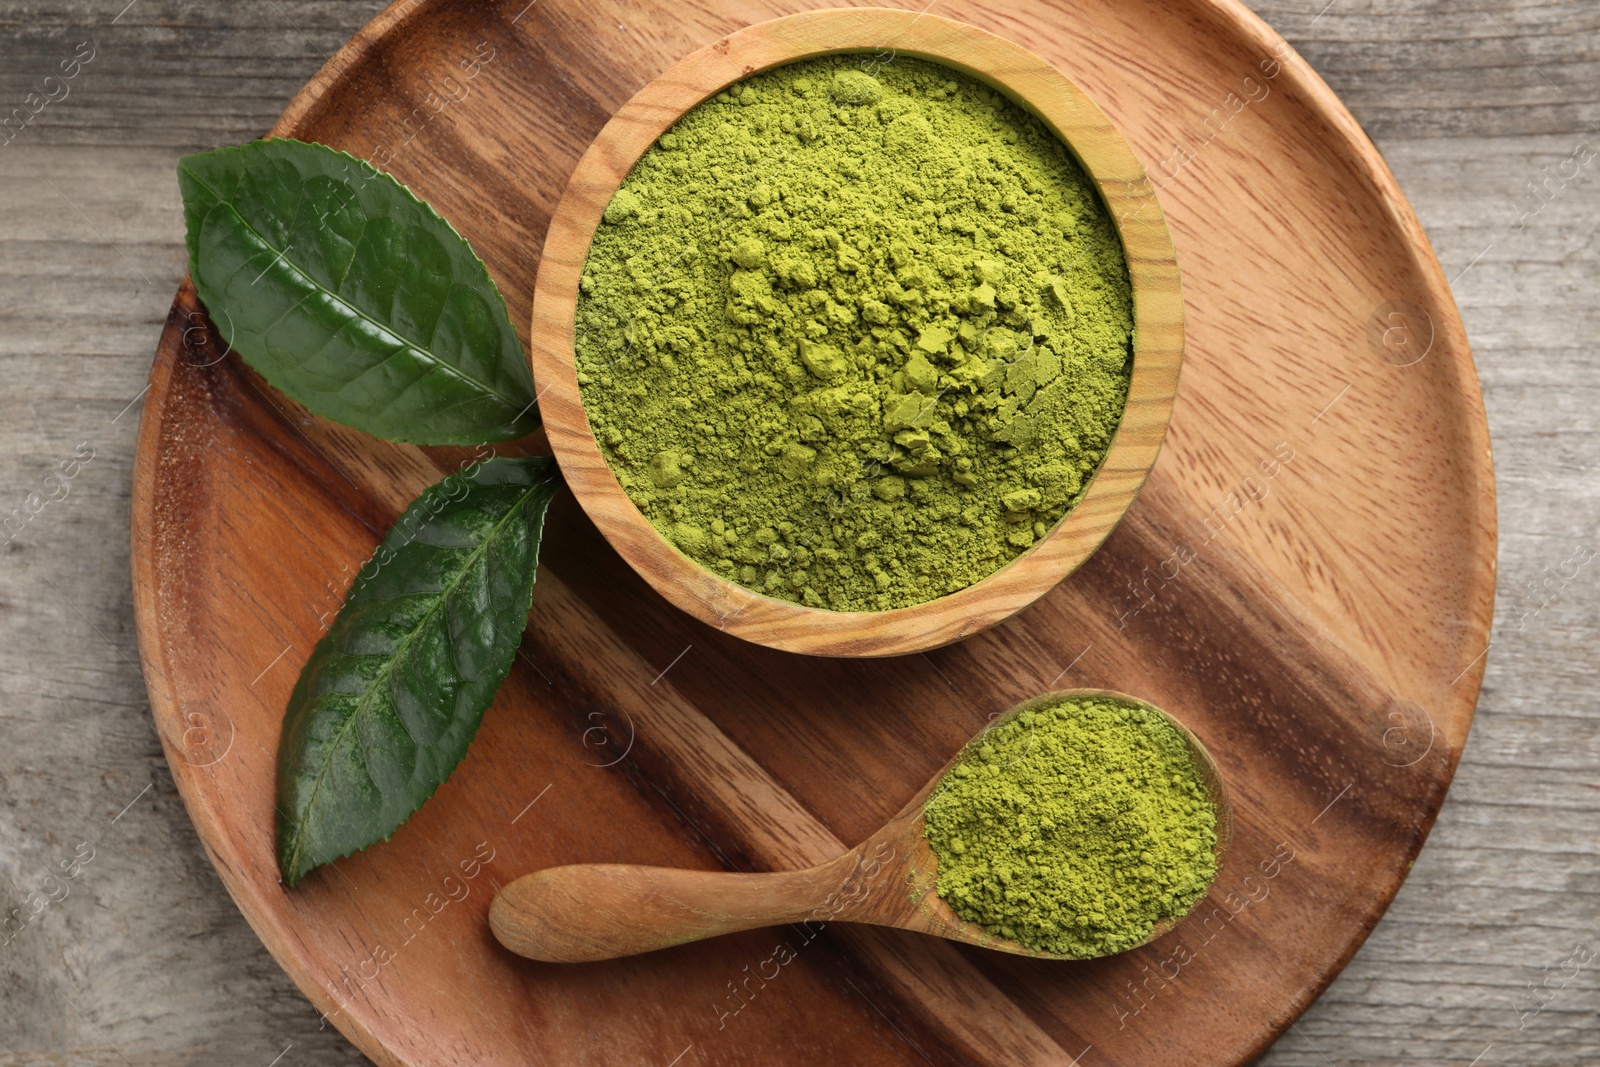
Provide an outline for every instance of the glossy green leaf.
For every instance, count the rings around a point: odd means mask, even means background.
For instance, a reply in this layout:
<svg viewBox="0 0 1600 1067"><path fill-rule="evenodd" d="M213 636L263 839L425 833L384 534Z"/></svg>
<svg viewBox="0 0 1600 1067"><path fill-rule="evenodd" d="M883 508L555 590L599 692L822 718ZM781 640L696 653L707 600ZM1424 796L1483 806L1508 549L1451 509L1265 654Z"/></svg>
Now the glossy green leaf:
<svg viewBox="0 0 1600 1067"><path fill-rule="evenodd" d="M496 458L446 478L411 503L358 576L335 622L314 649L290 698L278 759L278 849L281 872L291 887L313 868L387 838L430 797L461 760L512 661L526 625L545 511L561 480L551 460Z"/></svg>
<svg viewBox="0 0 1600 1067"><path fill-rule="evenodd" d="M531 372L498 290L466 241L450 225L397 181L348 155L321 145L275 139L183 157L179 165L192 279L222 337L270 382L317 414L381 437L427 444L469 444L516 438L538 427Z"/></svg>

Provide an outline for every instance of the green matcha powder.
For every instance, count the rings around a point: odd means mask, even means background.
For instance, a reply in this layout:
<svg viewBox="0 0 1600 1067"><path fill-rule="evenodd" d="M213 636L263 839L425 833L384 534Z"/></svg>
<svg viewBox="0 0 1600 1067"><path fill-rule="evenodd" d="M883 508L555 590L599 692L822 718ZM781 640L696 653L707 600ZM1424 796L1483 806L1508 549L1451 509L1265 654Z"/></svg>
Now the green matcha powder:
<svg viewBox="0 0 1600 1067"><path fill-rule="evenodd" d="M1216 872L1216 812L1183 736L1151 708L1109 700L1076 698L1024 711L1000 724L969 748L941 781L925 807L926 837L939 862L937 892L960 917L1034 949L1080 958L1123 952L1146 939L1157 922L1184 915L1205 893Z"/></svg>
<svg viewBox="0 0 1600 1067"><path fill-rule="evenodd" d="M578 380L595 437L631 500L672 543L703 566L767 595L838 610L882 610L926 601L976 583L1026 550L1068 511L1104 457L1126 400L1130 369L1131 293L1123 251L1105 207L1069 151L1042 123L1000 94L949 68L903 57L878 66L860 55L807 60L751 77L688 112L640 159L606 209L584 268L576 324Z"/></svg>

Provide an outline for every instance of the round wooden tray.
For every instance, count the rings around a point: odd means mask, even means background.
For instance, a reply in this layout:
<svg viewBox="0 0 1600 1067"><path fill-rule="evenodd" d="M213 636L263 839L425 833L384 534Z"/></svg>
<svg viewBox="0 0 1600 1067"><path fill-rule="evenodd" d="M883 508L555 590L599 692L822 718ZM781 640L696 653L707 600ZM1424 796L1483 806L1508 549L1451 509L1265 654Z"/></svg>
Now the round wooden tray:
<svg viewBox="0 0 1600 1067"><path fill-rule="evenodd" d="M1228 1064L1248 1062L1296 1017L1348 959L1394 895L1437 812L1468 729L1489 636L1496 522L1487 430L1464 332L1428 242L1376 152L1338 101L1282 40L1233 0L946 2L938 13L989 29L1051 60L1110 115L1152 174L1183 265L1188 340L1184 381L1165 449L1141 497L1098 554L1051 594L995 630L930 654L870 662L817 660L748 646L673 609L612 553L568 496L553 508L528 636L517 665L460 770L392 840L312 875L293 893L279 886L273 852L273 769L283 708L296 675L359 566L406 500L464 455L382 443L307 416L220 352L190 289L180 291L156 357L137 455L132 526L136 612L153 712L180 790L223 881L268 948L331 1021L381 1064L529 1063ZM989 717L1045 689L1089 686L1130 691L1171 711L1205 741L1227 779L1238 817L1229 868L1209 900L1175 931L1138 952L1086 964L1031 961L882 929L781 927L592 966L534 965L498 948L484 919L495 886L538 866L588 861L758 869L819 863L876 829ZM327 142L372 160L415 188L474 243L524 324L547 219L575 162L616 107L676 59L739 26L804 6L406 3L375 19L293 101L274 132Z"/></svg>

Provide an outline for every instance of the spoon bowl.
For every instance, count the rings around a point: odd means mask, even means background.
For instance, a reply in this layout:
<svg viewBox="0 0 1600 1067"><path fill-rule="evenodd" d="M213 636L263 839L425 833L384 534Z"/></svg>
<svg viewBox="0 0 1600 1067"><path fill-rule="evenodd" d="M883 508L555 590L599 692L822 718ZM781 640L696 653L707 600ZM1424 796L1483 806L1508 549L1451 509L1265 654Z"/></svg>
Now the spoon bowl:
<svg viewBox="0 0 1600 1067"><path fill-rule="evenodd" d="M1043 694L1004 713L964 746L894 817L861 844L828 863L803 870L750 874L615 864L582 864L550 868L520 877L500 890L490 907L490 927L502 945L521 956L549 962L585 962L638 954L740 930L791 923L818 927L836 920L914 930L1003 952L1045 959L1079 958L1034 949L960 918L937 893L938 859L924 838L924 806L947 772L994 727L1021 713L1065 699L1107 699L1157 711L1185 740L1216 814L1216 873L1220 876L1232 838L1233 815L1221 775L1201 741L1164 711L1128 695L1108 690L1081 689ZM1140 946L1164 935L1182 920L1181 914L1156 924Z"/></svg>

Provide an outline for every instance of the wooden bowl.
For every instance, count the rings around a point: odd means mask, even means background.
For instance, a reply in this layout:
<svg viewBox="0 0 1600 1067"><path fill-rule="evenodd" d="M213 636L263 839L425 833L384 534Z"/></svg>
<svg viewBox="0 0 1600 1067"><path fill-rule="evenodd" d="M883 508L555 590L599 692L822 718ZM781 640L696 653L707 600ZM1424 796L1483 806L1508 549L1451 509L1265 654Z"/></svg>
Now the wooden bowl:
<svg viewBox="0 0 1600 1067"><path fill-rule="evenodd" d="M615 114L580 159L550 224L536 281L531 330L531 360L550 443L577 500L612 546L665 598L707 624L749 641L792 652L847 657L887 656L923 651L976 634L1021 610L1058 584L1096 550L1128 509L1156 460L1173 410L1183 349L1183 301L1174 248L1153 187L1127 143L1097 106L1045 60L995 35L955 21L901 10L851 8L798 14L746 27L688 56L643 88ZM1102 194L1120 234L1131 279L1134 310L1133 364L1127 404L1107 455L1078 502L1043 539L1001 569L964 589L918 605L878 612L837 612L774 599L724 579L678 551L630 501L596 443L585 413L576 376L574 334L579 282L590 244L610 199L639 158L684 113L742 77L797 60L840 52L902 53L955 67L1005 93L1042 119L1071 149Z"/></svg>

